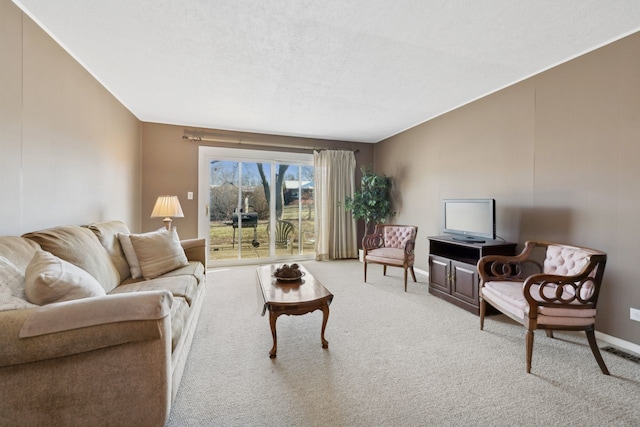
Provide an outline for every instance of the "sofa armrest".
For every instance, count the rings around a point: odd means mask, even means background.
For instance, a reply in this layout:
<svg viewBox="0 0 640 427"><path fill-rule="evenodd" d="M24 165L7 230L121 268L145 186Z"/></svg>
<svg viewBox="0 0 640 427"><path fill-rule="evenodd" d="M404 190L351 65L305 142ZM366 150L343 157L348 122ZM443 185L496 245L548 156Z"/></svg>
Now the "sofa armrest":
<svg viewBox="0 0 640 427"><path fill-rule="evenodd" d="M206 239L187 239L181 241L182 247L189 261L198 261L202 263L206 271L207 265L207 256Z"/></svg>
<svg viewBox="0 0 640 427"><path fill-rule="evenodd" d="M105 296L62 302L31 309L0 312L0 367L32 362L72 355L137 341L172 338L162 336L162 322L170 322L170 315L173 298L168 291L149 291Z"/></svg>

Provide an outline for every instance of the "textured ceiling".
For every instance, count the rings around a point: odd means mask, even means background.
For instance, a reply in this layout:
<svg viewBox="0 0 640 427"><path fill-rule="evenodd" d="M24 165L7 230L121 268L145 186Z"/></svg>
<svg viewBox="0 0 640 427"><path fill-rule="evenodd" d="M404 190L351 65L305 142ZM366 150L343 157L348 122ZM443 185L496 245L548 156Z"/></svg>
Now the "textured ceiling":
<svg viewBox="0 0 640 427"><path fill-rule="evenodd" d="M640 1L634 0L412 0L79 0L15 0L16 4L41 26L117 98L142 121L251 132L365 142L376 142L636 31L640 30Z"/></svg>

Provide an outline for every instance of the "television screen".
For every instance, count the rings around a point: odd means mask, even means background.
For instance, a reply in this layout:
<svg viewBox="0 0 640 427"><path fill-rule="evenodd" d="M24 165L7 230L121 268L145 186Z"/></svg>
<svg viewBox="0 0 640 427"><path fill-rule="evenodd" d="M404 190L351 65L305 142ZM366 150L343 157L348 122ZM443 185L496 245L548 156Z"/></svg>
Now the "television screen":
<svg viewBox="0 0 640 427"><path fill-rule="evenodd" d="M483 239L495 239L495 199L443 199L444 213L444 233L455 235L453 239L472 242L483 242Z"/></svg>

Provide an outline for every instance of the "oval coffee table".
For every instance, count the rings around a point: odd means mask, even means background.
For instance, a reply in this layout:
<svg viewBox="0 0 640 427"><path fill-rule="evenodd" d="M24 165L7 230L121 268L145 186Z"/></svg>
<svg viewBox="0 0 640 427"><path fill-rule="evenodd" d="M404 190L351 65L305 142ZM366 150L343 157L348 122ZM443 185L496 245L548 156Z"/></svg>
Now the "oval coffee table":
<svg viewBox="0 0 640 427"><path fill-rule="evenodd" d="M269 318L273 341L273 346L269 353L271 359L276 357L277 347L276 320L281 315L301 315L322 309L323 315L321 334L321 340L322 348L328 348L328 342L325 338L324 334L329 314L329 306L333 298L332 294L302 266L298 267L305 274L299 281L280 281L273 277L275 270L283 264L273 264L257 267L257 282L259 286L259 293L262 297L263 306L262 315L269 311Z"/></svg>

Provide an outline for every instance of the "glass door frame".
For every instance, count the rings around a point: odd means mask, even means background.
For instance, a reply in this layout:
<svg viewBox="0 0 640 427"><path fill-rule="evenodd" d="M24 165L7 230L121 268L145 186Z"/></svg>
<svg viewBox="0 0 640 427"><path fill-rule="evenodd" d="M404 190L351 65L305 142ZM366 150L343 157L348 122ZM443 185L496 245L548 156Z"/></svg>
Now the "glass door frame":
<svg viewBox="0 0 640 427"><path fill-rule="evenodd" d="M315 255L300 253L285 257L276 257L275 239L269 238L269 256L265 258L237 259L218 261L210 260L210 217L209 213L210 205L210 188L209 167L211 160L220 160L271 164L270 171L270 198L271 202L269 219L271 229L275 230L276 222L275 187L276 164L289 164L299 166L313 166L313 153L297 153L261 150L252 150L236 148L227 148L207 146L200 146L198 153L198 237L206 239L208 267L219 267L235 265L268 264L291 259L314 259Z"/></svg>

